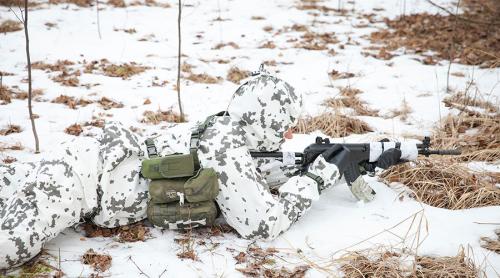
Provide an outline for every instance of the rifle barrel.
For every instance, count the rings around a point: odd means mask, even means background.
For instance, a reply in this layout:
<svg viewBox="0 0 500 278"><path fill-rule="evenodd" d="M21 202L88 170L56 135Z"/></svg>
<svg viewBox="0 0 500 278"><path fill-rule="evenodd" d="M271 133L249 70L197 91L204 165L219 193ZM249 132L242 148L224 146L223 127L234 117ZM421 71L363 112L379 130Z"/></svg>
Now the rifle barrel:
<svg viewBox="0 0 500 278"><path fill-rule="evenodd" d="M437 155L461 155L461 150L454 149L452 150L419 150L419 154L430 155L436 154Z"/></svg>

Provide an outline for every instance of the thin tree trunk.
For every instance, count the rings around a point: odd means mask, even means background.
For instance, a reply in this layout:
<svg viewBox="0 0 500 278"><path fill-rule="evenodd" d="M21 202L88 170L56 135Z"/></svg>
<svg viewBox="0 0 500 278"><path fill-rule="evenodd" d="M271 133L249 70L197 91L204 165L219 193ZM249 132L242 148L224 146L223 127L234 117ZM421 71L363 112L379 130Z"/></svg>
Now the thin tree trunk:
<svg viewBox="0 0 500 278"><path fill-rule="evenodd" d="M96 13L97 27L99 39L102 39L101 34L100 26L99 9L99 0L96 0Z"/></svg>
<svg viewBox="0 0 500 278"><path fill-rule="evenodd" d="M24 21L23 19L24 26L26 46L26 52L28 71L28 109L33 133L35 141L35 153L39 153L39 141L36 129L35 124L34 118L32 110L32 84L31 65L29 45L28 24L28 0L25 0L24 3L25 8L24 13Z"/></svg>
<svg viewBox="0 0 500 278"><path fill-rule="evenodd" d="M184 115L182 107L181 98L180 78L181 66L181 21L182 5L181 0L179 0L178 3L178 55L178 63L177 84L177 90L178 102L180 114L180 121L184 123Z"/></svg>
<svg viewBox="0 0 500 278"><path fill-rule="evenodd" d="M449 62L447 70L446 89L446 93L449 94L450 92L449 82L450 78L450 72L452 63L455 55L454 54L455 35L456 33L458 19L455 15L455 19L453 30L452 35L453 33L452 40L450 46L448 50L449 54ZM460 0L457 1L457 2L455 14L457 16L458 12L460 4Z"/></svg>

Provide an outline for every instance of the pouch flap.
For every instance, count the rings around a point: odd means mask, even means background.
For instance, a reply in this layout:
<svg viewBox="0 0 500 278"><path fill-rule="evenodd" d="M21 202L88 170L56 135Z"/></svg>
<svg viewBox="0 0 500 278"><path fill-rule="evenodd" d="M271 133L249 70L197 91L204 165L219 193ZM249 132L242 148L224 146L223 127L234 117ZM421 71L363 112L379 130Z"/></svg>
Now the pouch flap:
<svg viewBox="0 0 500 278"><path fill-rule="evenodd" d="M198 202L210 200L214 200L217 196L219 192L219 188L217 175L215 171L211 168L201 168L196 175L188 179L184 186L185 197L188 202Z"/></svg>
<svg viewBox="0 0 500 278"><path fill-rule="evenodd" d="M179 154L175 155L169 155L161 158L161 161L159 167L159 171L161 175L166 178L188 177L193 175L195 171L194 162L194 157L190 154Z"/></svg>

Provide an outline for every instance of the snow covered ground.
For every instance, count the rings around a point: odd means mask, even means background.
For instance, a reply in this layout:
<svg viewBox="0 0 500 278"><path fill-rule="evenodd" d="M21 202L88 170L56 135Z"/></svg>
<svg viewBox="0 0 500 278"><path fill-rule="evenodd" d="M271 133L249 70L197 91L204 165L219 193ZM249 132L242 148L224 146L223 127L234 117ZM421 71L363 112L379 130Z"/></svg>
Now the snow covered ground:
<svg viewBox="0 0 500 278"><path fill-rule="evenodd" d="M363 27L367 20L359 15L376 12L375 19L425 11L435 13L439 10L422 0L325 1L320 3L336 9L339 3L350 12L342 16L334 13L313 15L297 8L298 2L282 0L233 0L203 1L185 0L183 11L183 61L195 66L193 72L225 77L232 66L251 71L256 70L263 61L275 60L276 66L267 67L306 95L306 114L315 115L327 109L320 104L327 98L338 95L340 87L349 85L363 91L360 97L383 116L400 107L403 100L407 101L413 110L406 121L388 117L359 117L374 128L376 134L385 134L389 136L420 135L431 130L437 122L449 112L441 101L445 93L448 64L446 60L437 65L424 65L413 55L401 55L387 61L362 56L363 48L371 44L363 37L386 25L382 21ZM58 73L33 70L33 87L44 91L42 98L50 101L34 101L34 112L40 116L36 121L43 154L35 156L25 100L13 100L11 104L0 106L0 129L9 124L21 125L23 132L0 137L0 143L12 145L20 141L25 150L0 152L0 160L10 156L20 161L36 160L71 136L63 132L67 126L92 120L92 116L124 122L128 126L139 127L150 131L160 127L141 123L143 111L176 108L177 9L176 2L168 1L170 8L140 5L117 8L101 3L99 16L102 39L99 39L95 7L85 8L64 4L50 6L45 4L30 13L31 60L53 63L60 59L83 62L105 58L114 63L135 62L150 68L144 72L127 79L82 73L79 84L94 84L87 87L67 87L50 80ZM359 249L381 245L398 245L411 229L404 244L410 245L418 230L421 237L426 237L418 249L420 255L455 255L460 246L470 249L477 264L485 266L489 277L495 277L500 272L500 256L480 247L479 237L492 235L495 226L481 223L500 223L500 207L490 207L453 211L426 206L408 198L401 199L397 192L373 178L367 178L378 194L375 201L368 204L357 203L347 187L342 185L325 192L308 213L286 233L273 242L258 242L260 246L281 248L290 254L282 264L304 264L308 258L327 268L331 259L342 255L342 250L362 241L348 250ZM93 271L79 261L81 256L88 248L110 254L114 260L112 266L104 275L123 277L137 277L141 275L137 266L149 276L184 277L215 276L231 277L241 275L235 268L236 262L228 248L245 250L250 242L229 234L213 239L217 244L196 247L200 261L182 260L176 256L180 247L173 239L178 236L177 232L153 230L151 239L137 243L119 243L105 237L81 240L82 234L70 228L46 246L50 253L58 257L60 251L62 270L70 277L90 275ZM202 84L183 79L182 95L185 111L190 121L200 120L211 114L225 109L232 94L238 85L225 80L217 84ZM23 32L0 34L0 70L15 75L3 77L3 84L27 91ZM453 64L450 71L464 74L450 76L450 87L459 90L464 88L471 79L486 99L498 105L500 94L500 70ZM334 32L340 43L328 45L335 53L294 48L292 40L300 37L300 32L276 32L294 24L304 24L317 33ZM61 94L94 100L104 96L122 103L124 107L104 111L99 105L93 104L73 110L64 105L49 102ZM315 135L296 135L284 148L300 150L314 140ZM333 80L327 74L333 70L354 73L352 78ZM16 18L6 7L0 7L0 21ZM307 272L308 277L318 277L332 274L316 268ZM357 141L370 139L374 133L362 137L354 136L344 139ZM227 46L216 50L216 44L234 42L240 47ZM273 41L277 48L258 48L268 41ZM489 170L500 171L500 166L498 162L486 166ZM442 0L437 2L447 7L453 7L453 3ZM152 86L153 81L159 83L167 81L166 86ZM411 224L414 215L422 225ZM273 32L264 31L265 26L272 26ZM73 68L83 70L84 65L76 64ZM219 59L228 60L227 64L217 63ZM123 31L134 27L136 33ZM257 16L265 18L259 21L251 18ZM147 98L152 103L143 105ZM52 28L45 23L55 23Z"/></svg>

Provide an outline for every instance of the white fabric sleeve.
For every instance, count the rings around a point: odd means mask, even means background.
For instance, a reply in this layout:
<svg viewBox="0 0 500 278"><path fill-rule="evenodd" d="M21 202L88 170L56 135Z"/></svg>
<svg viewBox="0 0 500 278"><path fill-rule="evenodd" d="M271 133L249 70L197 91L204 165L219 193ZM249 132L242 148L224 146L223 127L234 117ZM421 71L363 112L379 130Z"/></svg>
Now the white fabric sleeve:
<svg viewBox="0 0 500 278"><path fill-rule="evenodd" d="M237 148L227 150L222 154L225 159L206 160L203 167L213 167L219 174L220 192L217 198L217 202L227 222L245 238L250 239L273 239L289 228L295 222L311 207L312 201L317 200L319 196L317 183L309 177L294 176L284 183L279 190L279 196L274 196L268 191L266 182L258 172L246 147L242 146Z"/></svg>
<svg viewBox="0 0 500 278"><path fill-rule="evenodd" d="M336 165L326 162L323 156L319 155L315 160L308 168L308 172L313 174L322 178L324 183L321 187L321 190L331 187L339 183L340 179L340 175L338 167Z"/></svg>

